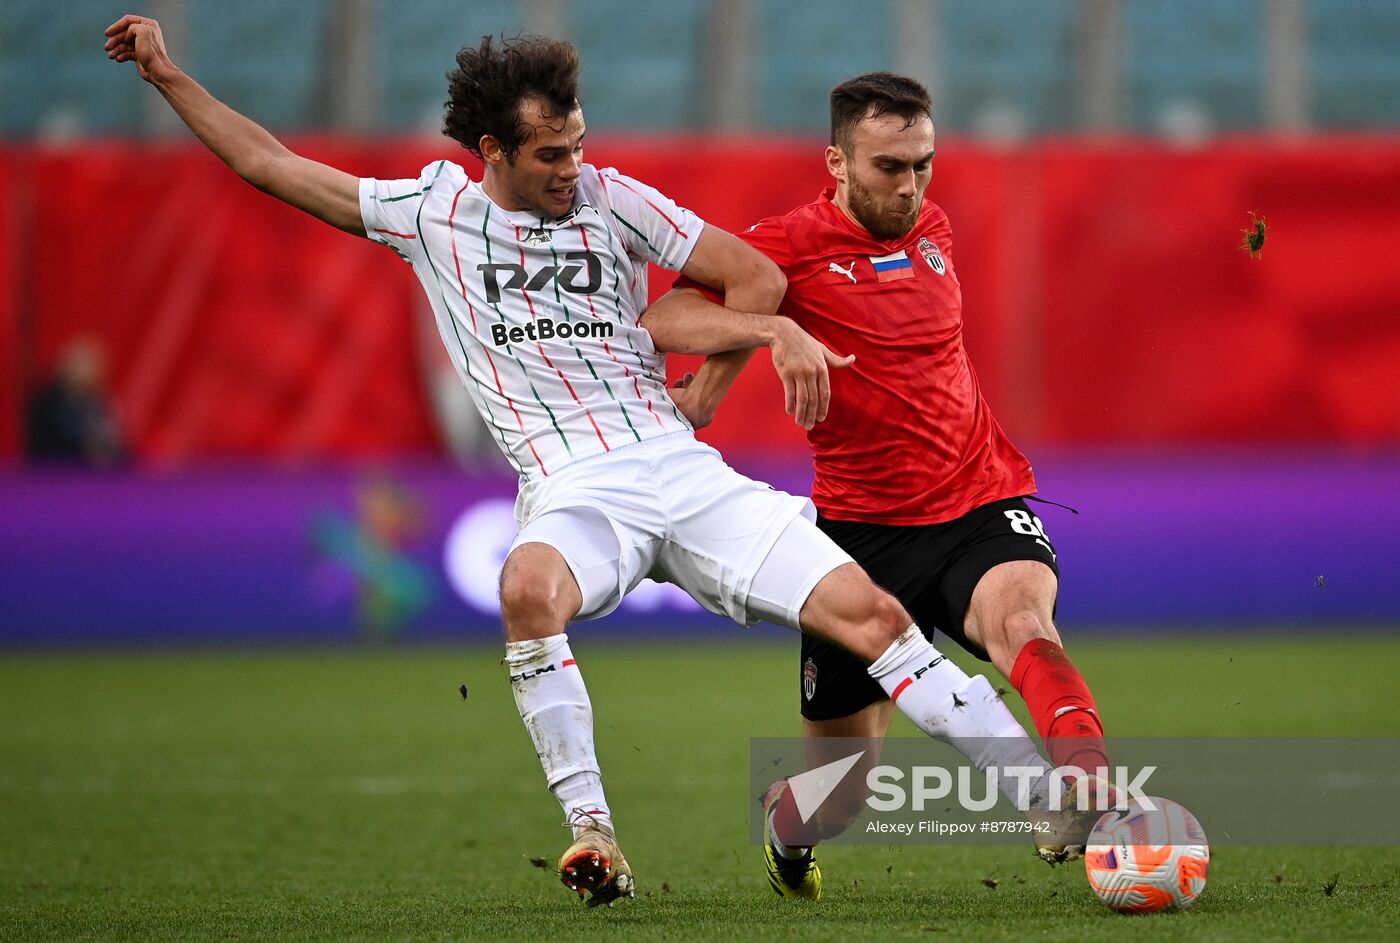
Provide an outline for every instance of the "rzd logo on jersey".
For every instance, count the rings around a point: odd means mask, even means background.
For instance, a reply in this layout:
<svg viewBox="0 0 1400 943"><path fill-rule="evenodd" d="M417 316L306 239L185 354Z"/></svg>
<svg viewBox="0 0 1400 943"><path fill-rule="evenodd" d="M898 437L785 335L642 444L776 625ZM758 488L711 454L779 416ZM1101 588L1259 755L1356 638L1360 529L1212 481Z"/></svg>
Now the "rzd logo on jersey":
<svg viewBox="0 0 1400 943"><path fill-rule="evenodd" d="M602 267L600 258L588 251L565 252L566 265L561 266L553 265L545 266L530 275L522 265L512 263L482 264L476 267L483 277L483 284L487 301L493 304L500 302L502 289L535 292L542 290L552 281L565 291L574 294L591 294L597 292L602 283ZM510 273L503 286L500 282L499 276L501 272ZM579 285L579 276L586 271L586 281Z"/></svg>
<svg viewBox="0 0 1400 943"><path fill-rule="evenodd" d="M946 265L938 246L925 237L920 238L917 249L936 274L943 276L946 271Z"/></svg>

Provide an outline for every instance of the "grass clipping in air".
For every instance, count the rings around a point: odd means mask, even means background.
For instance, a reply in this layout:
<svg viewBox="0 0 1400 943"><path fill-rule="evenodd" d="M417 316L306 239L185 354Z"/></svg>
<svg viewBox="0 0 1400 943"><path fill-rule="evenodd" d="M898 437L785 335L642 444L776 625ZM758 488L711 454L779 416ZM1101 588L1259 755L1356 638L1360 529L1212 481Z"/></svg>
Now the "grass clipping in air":
<svg viewBox="0 0 1400 943"><path fill-rule="evenodd" d="M1240 249L1248 253L1250 257L1256 259L1260 258L1266 237L1266 221L1264 217L1251 211L1250 216L1251 224L1242 230L1244 237Z"/></svg>

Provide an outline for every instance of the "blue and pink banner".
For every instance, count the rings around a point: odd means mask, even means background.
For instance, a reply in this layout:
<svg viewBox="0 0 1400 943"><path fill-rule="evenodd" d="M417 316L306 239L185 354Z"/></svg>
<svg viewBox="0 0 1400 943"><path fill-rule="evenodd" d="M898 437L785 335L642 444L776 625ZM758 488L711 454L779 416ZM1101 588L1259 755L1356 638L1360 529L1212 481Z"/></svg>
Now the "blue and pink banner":
<svg viewBox="0 0 1400 943"><path fill-rule="evenodd" d="M432 465L409 465L370 470L271 471L265 468L104 475L0 473L0 645L180 643L311 642L376 638L490 640L499 636L496 576L514 531L514 478ZM1077 515L1052 505L1034 505L1059 553L1062 576L1059 621L1068 630L1297 627L1400 627L1400 583L1395 538L1400 532L1400 455L1248 455L1099 456L1042 454L1036 468L1044 497L1079 509ZM712 636L741 630L702 611L673 587L647 583L614 614L588 630ZM799 494L809 491L806 468L741 466L741 470Z"/></svg>

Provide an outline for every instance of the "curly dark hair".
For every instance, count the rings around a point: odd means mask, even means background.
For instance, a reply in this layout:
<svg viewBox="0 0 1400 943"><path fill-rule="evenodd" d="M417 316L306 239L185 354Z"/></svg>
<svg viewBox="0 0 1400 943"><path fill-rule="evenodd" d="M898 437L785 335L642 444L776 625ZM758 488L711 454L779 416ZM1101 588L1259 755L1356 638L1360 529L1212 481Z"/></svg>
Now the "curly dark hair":
<svg viewBox="0 0 1400 943"><path fill-rule="evenodd" d="M867 73L850 79L837 86L831 93L831 143L849 154L851 149L851 133L856 124L868 117L878 117L887 113L891 113L905 120L906 129L924 115L931 115L931 103L928 91L922 84L908 77L882 71Z"/></svg>
<svg viewBox="0 0 1400 943"><path fill-rule="evenodd" d="M520 124L520 104L525 98L539 98L546 106L546 118L565 117L579 105L578 88L579 55L575 47L568 42L533 36L502 38L499 47L490 35L483 37L479 47L466 46L455 56L458 68L448 73L449 93L442 131L480 159L480 139L487 134L498 140L508 159L515 157L529 130Z"/></svg>

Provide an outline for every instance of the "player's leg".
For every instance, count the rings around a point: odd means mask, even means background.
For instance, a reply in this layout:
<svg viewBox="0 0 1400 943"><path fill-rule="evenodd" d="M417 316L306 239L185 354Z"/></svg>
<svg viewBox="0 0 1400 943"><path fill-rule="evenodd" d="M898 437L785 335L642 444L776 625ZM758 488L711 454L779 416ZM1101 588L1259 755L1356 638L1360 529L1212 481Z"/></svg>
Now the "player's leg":
<svg viewBox="0 0 1400 943"><path fill-rule="evenodd" d="M799 608L802 631L848 650L850 657L866 664L856 712L806 726L806 732L820 736L843 731L882 736L896 706L925 733L948 742L967 756L979 770L1009 766L1050 768L984 676L970 677L933 647L900 604L877 586L852 562L828 570ZM771 887L784 896L814 897L820 894L820 875L811 849L818 841L838 833L858 815L865 796L846 795L822 818L803 824L790 791L779 782L765 796L771 829L764 849ZM829 560L836 546L810 522L800 518L790 524L754 578L749 612L764 611L777 622L780 608L773 602L802 583L792 577L806 560ZM999 787L1012 802L1017 801L1015 777L999 777ZM1031 786L1034 803L1046 800L1046 784L1043 777ZM841 676L824 678L819 667L815 681L819 690ZM848 775L844 781L859 786L866 779Z"/></svg>
<svg viewBox="0 0 1400 943"><path fill-rule="evenodd" d="M927 733L956 739L1013 736L1028 748L1030 741L984 679L971 679L929 643L897 600L878 588L850 557L805 516L811 505L737 474L712 450L700 445L655 466L673 524L658 557L658 571L712 611L723 613L744 625L763 620L803 630L844 648L862 662L883 691ZM991 762L989 748L968 742L981 769Z"/></svg>
<svg viewBox="0 0 1400 943"><path fill-rule="evenodd" d="M1096 704L1087 683L1065 651L1051 614L1058 584L1054 573L1037 561L1015 561L997 565L982 577L974 591L964 628L968 638L983 646L992 660L1024 699L1056 765L1073 765L1091 771L1108 764Z"/></svg>
<svg viewBox="0 0 1400 943"><path fill-rule="evenodd" d="M501 603L507 641L505 659L515 700L544 770L547 786L559 802L575 839L558 863L562 881L581 896L592 890L591 906L634 894L631 872L617 845L594 746L592 705L564 630L570 619L616 605L620 544L608 522L600 513L571 508L545 513L524 528L508 556L501 577Z"/></svg>
<svg viewBox="0 0 1400 943"><path fill-rule="evenodd" d="M811 510L810 504L742 477L722 463L716 452L701 448L710 455L689 454L658 468L672 524L657 559L658 573L686 590L696 601L745 625L764 620L802 630L840 646L867 665L867 676L925 733L949 740L983 771L994 765L1046 766L1028 737L984 677L970 678L933 647L898 601L876 586L839 546L797 509ZM1008 789L1015 789L1014 777L1000 778ZM1037 784L1035 796L1044 799L1044 784Z"/></svg>
<svg viewBox="0 0 1400 943"><path fill-rule="evenodd" d="M563 633L567 624L577 615L582 604L582 593L563 555L547 543L529 542L515 546L503 565L500 581L500 596L504 629L508 645L553 637Z"/></svg>
<svg viewBox="0 0 1400 943"><path fill-rule="evenodd" d="M878 586L811 522L800 516L788 524L753 577L747 608L750 615L789 625L841 646L866 665L866 673L887 697L926 734L950 741L982 771L992 766L1044 766L1031 740L983 676L969 677L928 641L901 604ZM1007 789L1014 789L1013 778L1003 776ZM808 592L814 575L823 574Z"/></svg>
<svg viewBox="0 0 1400 943"><path fill-rule="evenodd" d="M1025 701L1055 766L1074 766L1107 777L1108 760L1095 704L1086 682L1065 653L1052 618L1058 578L1048 566L1038 561L1017 560L998 564L984 574L975 588L963 628L969 641L984 647L989 658L1012 682ZM1087 834L1097 816L1076 814L1071 800L1062 814L1051 818L1051 832L1036 834L1040 855L1053 863L1081 858ZM1110 791L1099 797L1112 802Z"/></svg>
<svg viewBox="0 0 1400 943"><path fill-rule="evenodd" d="M807 517L794 513L793 499L737 475L715 456L712 465L698 457L679 480L683 523L667 540L658 558L659 571L713 611L725 613L744 624L765 620L805 631L844 648L862 662L881 690L927 734L949 739L983 770L992 765L1036 765L1041 763L1028 737L984 677L971 678L930 644L900 602L876 586L860 567Z"/></svg>
<svg viewBox="0 0 1400 943"><path fill-rule="evenodd" d="M879 742L886 736L896 708L886 697L848 716L823 720L802 720L808 768L813 768L840 759L845 755L840 741L846 738L861 738L875 741L830 796L815 813L809 824L814 825L819 837L828 838L842 834L862 813L865 808L867 774L879 763L881 753Z"/></svg>
<svg viewBox="0 0 1400 943"><path fill-rule="evenodd" d="M778 829L769 831L778 852L787 853L780 835L795 849L842 833L864 809L864 773L878 761L880 740L885 736L896 708L866 670L867 664L842 647L805 632L801 636L800 663L801 693L800 705L809 770L840 758L831 751L844 749L839 738L852 737L868 738L872 744L861 757L861 774L843 777L842 785L850 795L833 795L822 804L812 822L802 824L791 796L775 808ZM816 526L854 559L872 580L903 601L916 598L910 590L927 580L927 571L937 565L937 557L928 548L911 543L923 532L912 529L818 519ZM930 627L935 623L919 614L914 620Z"/></svg>
<svg viewBox="0 0 1400 943"><path fill-rule="evenodd" d="M981 771L993 766L1043 766L1034 745L984 676L971 677L934 647L895 598L880 589L853 562L829 572L812 591L801 610L801 629L839 644L868 664L867 672L896 706L928 735L944 739L964 753ZM829 544L831 539L809 524L811 534ZM1006 788L1015 790L1011 777L1004 777Z"/></svg>
<svg viewBox="0 0 1400 943"><path fill-rule="evenodd" d="M853 768L807 822L803 821L786 779L774 783L764 796L765 830L764 834L765 862L770 885L780 896L819 899L822 891L822 872L816 860L815 845L823 838L842 834L862 812L866 795L864 787L868 773L879 762L879 741L885 736L894 712L893 704L884 697L847 716L815 721L803 718L807 769L815 769L848 754L846 738L861 738L871 742Z"/></svg>

